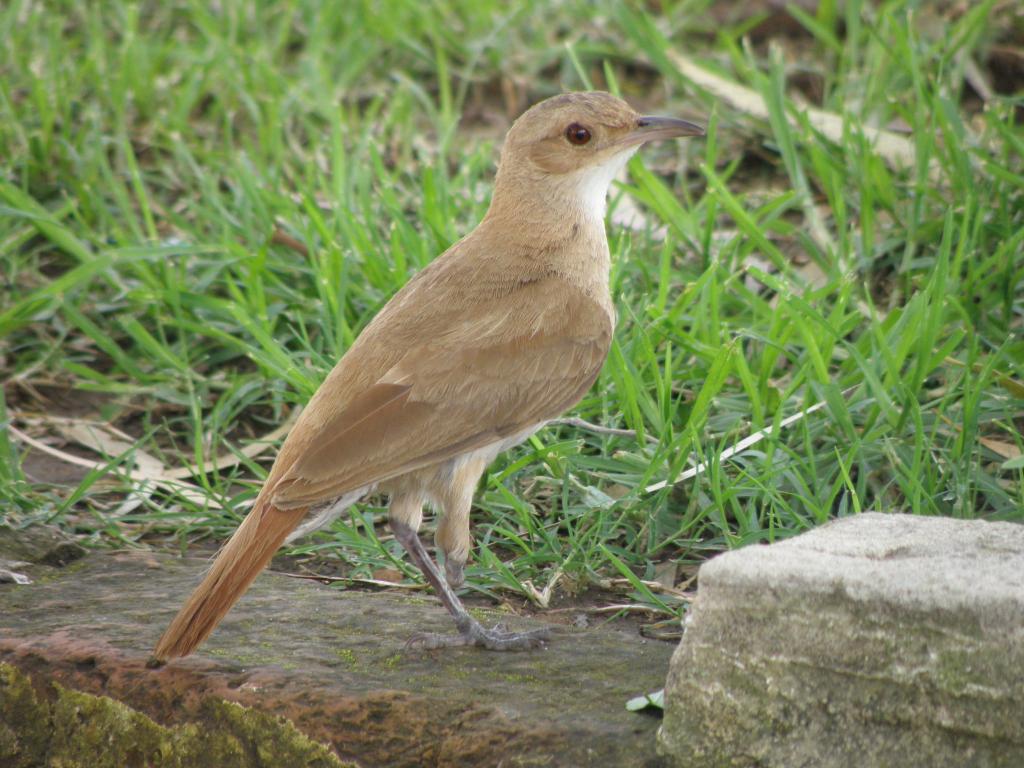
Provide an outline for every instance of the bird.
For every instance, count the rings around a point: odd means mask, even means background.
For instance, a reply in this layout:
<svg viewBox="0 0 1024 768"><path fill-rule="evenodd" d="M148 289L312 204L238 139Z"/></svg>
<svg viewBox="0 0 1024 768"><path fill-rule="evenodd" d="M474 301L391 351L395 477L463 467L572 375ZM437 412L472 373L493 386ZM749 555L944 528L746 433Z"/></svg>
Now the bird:
<svg viewBox="0 0 1024 768"><path fill-rule="evenodd" d="M612 181L640 146L650 141L704 135L701 126L678 118L641 115L620 97L600 91L562 93L535 104L513 122L502 145L489 208L478 225L410 279L376 315L325 378L287 436L252 507L159 640L150 659L151 667L191 653L204 641L284 543L326 525L359 499L374 493L388 496L388 525L454 620L456 634L417 633L408 645L431 649L472 645L497 652L542 647L550 637L548 628L519 632L481 626L457 596L471 548L470 514L474 492L484 471L497 455L521 442L582 399L596 381L612 342L615 314L609 288L610 255L605 226L606 199ZM444 575L418 537L425 503L439 510L434 543L443 560Z"/></svg>

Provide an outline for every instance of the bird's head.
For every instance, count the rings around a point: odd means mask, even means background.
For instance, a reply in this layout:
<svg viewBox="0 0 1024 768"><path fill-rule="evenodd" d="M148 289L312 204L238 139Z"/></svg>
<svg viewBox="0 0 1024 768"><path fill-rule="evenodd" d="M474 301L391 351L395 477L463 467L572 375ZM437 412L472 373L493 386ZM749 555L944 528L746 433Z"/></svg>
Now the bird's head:
<svg viewBox="0 0 1024 768"><path fill-rule="evenodd" d="M518 118L508 132L502 151L495 193L498 198L509 187L543 197L554 193L566 198L565 202L603 219L606 197L611 181L633 153L643 144L653 140L704 135L701 127L681 119L640 115L622 99L605 92L575 92L552 97L533 106Z"/></svg>

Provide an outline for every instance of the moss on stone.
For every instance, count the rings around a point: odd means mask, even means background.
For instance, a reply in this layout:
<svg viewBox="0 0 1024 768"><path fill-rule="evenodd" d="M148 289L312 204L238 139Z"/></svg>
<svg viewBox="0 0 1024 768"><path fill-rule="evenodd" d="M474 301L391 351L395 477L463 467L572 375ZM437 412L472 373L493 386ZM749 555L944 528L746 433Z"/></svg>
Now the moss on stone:
<svg viewBox="0 0 1024 768"><path fill-rule="evenodd" d="M28 678L19 674L13 667L0 663L0 764L14 768L28 768L43 764L49 738L45 728L38 727L47 722L48 713L45 704L40 703Z"/></svg>
<svg viewBox="0 0 1024 768"><path fill-rule="evenodd" d="M527 684L538 685L544 682L535 675L516 673L503 673L496 674L497 678L509 683L518 684Z"/></svg>
<svg viewBox="0 0 1024 768"><path fill-rule="evenodd" d="M224 700L210 699L203 704L201 722L167 728L118 701L52 685L52 698L39 697L28 678L9 665L0 663L0 765L22 768L45 765L55 768L131 768L138 765L156 768L245 768L249 766L284 765L305 768L343 768L343 764L326 745L316 743L299 732L290 721Z"/></svg>
<svg viewBox="0 0 1024 768"><path fill-rule="evenodd" d="M933 670L935 682L944 690L956 694L963 693L974 680L973 668L980 666L977 656L981 649L972 647L970 656L966 649L945 649L937 654L937 662Z"/></svg>
<svg viewBox="0 0 1024 768"><path fill-rule="evenodd" d="M358 662L355 653L351 649L343 648L334 651L334 655L337 657L347 665L354 668Z"/></svg>
<svg viewBox="0 0 1024 768"><path fill-rule="evenodd" d="M387 669L394 669L399 665L402 659L402 654L396 653L382 659L381 666Z"/></svg>

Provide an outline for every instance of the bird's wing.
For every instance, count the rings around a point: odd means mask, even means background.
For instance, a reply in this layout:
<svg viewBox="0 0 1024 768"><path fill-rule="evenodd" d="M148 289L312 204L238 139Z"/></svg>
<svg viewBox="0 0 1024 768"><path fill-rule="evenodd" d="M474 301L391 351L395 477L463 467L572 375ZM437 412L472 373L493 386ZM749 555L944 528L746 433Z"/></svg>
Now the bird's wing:
<svg viewBox="0 0 1024 768"><path fill-rule="evenodd" d="M283 509L326 502L343 494L488 445L554 417L578 401L592 385L604 363L613 330L609 314L588 296L565 297L556 308L552 307L542 324L527 321L517 330L504 301L470 314L472 323L452 332L437 334L429 343L409 351L380 379L351 397L323 422L270 492L273 504Z"/></svg>

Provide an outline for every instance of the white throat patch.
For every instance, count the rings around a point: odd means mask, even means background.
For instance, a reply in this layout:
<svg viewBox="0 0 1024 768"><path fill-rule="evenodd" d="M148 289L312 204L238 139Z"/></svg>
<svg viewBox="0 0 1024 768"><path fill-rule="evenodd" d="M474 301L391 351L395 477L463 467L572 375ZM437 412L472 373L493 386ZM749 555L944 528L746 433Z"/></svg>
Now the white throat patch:
<svg viewBox="0 0 1024 768"><path fill-rule="evenodd" d="M606 211L607 196L611 183L640 146L634 146L607 159L603 164L591 166L579 172L577 176L577 193L580 205L587 217L603 222Z"/></svg>

